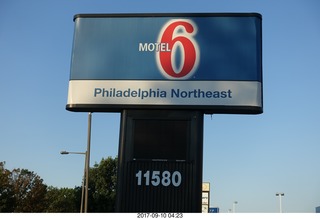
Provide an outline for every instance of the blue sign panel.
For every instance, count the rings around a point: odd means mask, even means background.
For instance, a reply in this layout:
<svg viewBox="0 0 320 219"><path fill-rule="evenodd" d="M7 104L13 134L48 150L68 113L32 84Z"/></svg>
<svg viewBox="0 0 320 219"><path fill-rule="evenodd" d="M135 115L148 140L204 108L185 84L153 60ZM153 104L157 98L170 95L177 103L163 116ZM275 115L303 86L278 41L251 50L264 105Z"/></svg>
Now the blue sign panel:
<svg viewBox="0 0 320 219"><path fill-rule="evenodd" d="M74 16L75 28L67 109L73 111L116 111L127 108L194 109L203 110L208 113L242 113L255 114L262 113L262 70L261 15L256 13L230 13L228 14L106 14L101 15L84 14Z"/></svg>
<svg viewBox="0 0 320 219"><path fill-rule="evenodd" d="M210 206L208 213L219 213L219 208L215 207L217 208L211 208Z"/></svg>

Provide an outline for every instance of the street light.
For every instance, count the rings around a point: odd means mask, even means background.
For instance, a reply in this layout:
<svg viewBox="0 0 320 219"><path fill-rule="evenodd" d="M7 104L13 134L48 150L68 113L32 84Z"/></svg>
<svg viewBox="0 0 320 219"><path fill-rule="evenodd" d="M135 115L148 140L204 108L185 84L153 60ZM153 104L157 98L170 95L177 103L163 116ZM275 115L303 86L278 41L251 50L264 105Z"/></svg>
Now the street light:
<svg viewBox="0 0 320 219"><path fill-rule="evenodd" d="M82 182L82 191L81 200L80 213L83 213L84 211L83 212L84 194L85 181L86 177L86 167L87 155L86 157L87 153L85 152L74 152L62 151L59 153L63 155L72 154L80 154L85 155L85 159L84 172ZM86 187L87 189L87 186Z"/></svg>
<svg viewBox="0 0 320 219"><path fill-rule="evenodd" d="M87 141L87 148L86 152L72 152L62 151L59 153L64 154L72 154L70 153L77 154L85 154L85 169L84 167L85 175L84 173L86 181L85 184L86 189L85 190L85 199L84 212L87 213L88 207L88 200L89 192L88 194L89 178L89 173L90 155L91 137L91 128L92 118L92 114L90 111L88 114L88 122ZM83 190L82 191L83 193ZM81 208L82 210L82 207Z"/></svg>
<svg viewBox="0 0 320 219"><path fill-rule="evenodd" d="M81 154L86 155L86 152L70 152L66 151L62 151L59 153L63 155L70 154Z"/></svg>
<svg viewBox="0 0 320 219"><path fill-rule="evenodd" d="M281 197L284 196L284 193L276 193L276 196L279 196L280 206L280 213L282 213L282 204Z"/></svg>
<svg viewBox="0 0 320 219"><path fill-rule="evenodd" d="M233 204L233 213L237 212L235 210L235 205L239 203L236 201L234 201Z"/></svg>

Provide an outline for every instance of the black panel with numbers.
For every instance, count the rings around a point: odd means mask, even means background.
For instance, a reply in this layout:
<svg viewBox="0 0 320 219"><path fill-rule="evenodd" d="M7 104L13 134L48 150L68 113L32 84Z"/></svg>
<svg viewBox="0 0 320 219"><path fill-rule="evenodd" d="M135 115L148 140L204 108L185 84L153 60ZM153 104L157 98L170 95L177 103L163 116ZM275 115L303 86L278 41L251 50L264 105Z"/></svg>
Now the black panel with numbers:
<svg viewBox="0 0 320 219"><path fill-rule="evenodd" d="M145 111L147 110L126 110L122 112L120 144L119 147L119 161L118 176L117 199L116 210L119 212L201 212L202 159L203 147L203 113L196 111L181 111L159 110Z"/></svg>

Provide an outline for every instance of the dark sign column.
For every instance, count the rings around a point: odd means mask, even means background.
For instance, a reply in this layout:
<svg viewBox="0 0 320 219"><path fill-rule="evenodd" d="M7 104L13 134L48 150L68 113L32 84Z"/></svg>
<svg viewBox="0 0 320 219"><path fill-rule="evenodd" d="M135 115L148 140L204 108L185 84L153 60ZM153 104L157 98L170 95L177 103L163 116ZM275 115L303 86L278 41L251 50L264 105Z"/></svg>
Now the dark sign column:
<svg viewBox="0 0 320 219"><path fill-rule="evenodd" d="M203 126L203 113L199 111L150 110L123 110L121 120L121 127L119 153L118 184L116 210L119 212L201 212L202 188Z"/></svg>

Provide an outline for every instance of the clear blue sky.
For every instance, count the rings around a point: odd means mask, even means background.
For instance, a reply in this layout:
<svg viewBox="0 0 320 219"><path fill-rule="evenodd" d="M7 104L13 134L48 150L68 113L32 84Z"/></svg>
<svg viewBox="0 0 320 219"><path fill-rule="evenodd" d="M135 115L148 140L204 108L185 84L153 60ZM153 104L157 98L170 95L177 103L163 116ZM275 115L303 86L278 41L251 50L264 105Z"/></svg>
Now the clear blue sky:
<svg viewBox="0 0 320 219"><path fill-rule="evenodd" d="M148 0L119 0L115 1L81 0L74 1L56 0L1 0L0 5L0 107L0 161L6 161L6 169L25 168L35 172L50 186L72 188L81 184L84 161L84 155L59 155L60 150L77 151L85 151L87 139L87 113L77 113L66 111L68 85L74 25L73 16L79 13L200 12L257 12L263 15L263 71L264 113L260 115L205 115L203 180L211 183L211 206L219 206L222 213L232 208L233 201L238 201L237 212L279 212L279 200L275 195L276 191L285 193L283 200L283 212L314 212L316 206L320 206L320 136L319 131L320 113L319 88L320 72L320 0L225 0L221 1L209 0L175 0L152 1ZM92 122L91 165L108 156L116 157L118 150L120 113L94 113Z"/></svg>

